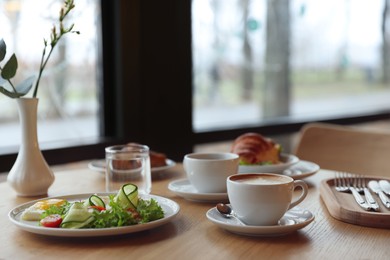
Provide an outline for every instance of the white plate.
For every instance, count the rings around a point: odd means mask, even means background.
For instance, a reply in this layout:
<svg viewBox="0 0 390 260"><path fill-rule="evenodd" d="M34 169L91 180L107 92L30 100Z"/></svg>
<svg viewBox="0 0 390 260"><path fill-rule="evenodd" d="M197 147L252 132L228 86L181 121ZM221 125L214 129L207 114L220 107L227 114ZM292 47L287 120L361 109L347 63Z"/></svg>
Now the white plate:
<svg viewBox="0 0 390 260"><path fill-rule="evenodd" d="M168 188L170 190L187 200L203 202L224 202L228 201L228 197L227 193L201 193L197 191L187 179L179 179L181 180L176 180L169 183Z"/></svg>
<svg viewBox="0 0 390 260"><path fill-rule="evenodd" d="M294 179L301 179L305 178L314 174L320 170L320 166L312 162L301 160L299 162L284 170L282 174L288 176L292 177Z"/></svg>
<svg viewBox="0 0 390 260"><path fill-rule="evenodd" d="M302 209L295 207L287 212L279 221L279 225L267 226L254 226L244 225L240 223L237 219L233 218L227 218L223 216L219 213L215 207L207 211L206 215L209 220L218 226L230 232L242 235L251 236L278 236L288 234L301 229L311 223L314 219L314 215L310 211Z"/></svg>
<svg viewBox="0 0 390 260"><path fill-rule="evenodd" d="M88 165L89 169L105 173L106 165L106 163L104 159L100 159L102 160L97 160L91 161ZM176 164L173 160L169 159L166 159L166 165L164 166L156 167L152 167L151 170L152 173L161 171L166 170L175 166Z"/></svg>
<svg viewBox="0 0 390 260"><path fill-rule="evenodd" d="M269 165L239 165L239 173L281 173L286 169L295 164L299 162L299 158L294 155L290 154L281 154L281 163Z"/></svg>
<svg viewBox="0 0 390 260"><path fill-rule="evenodd" d="M29 202L19 206L10 211L8 215L10 220L18 227L23 230L33 233L52 236L67 237L94 237L116 235L132 233L151 229L162 225L172 220L178 213L180 209L179 205L175 202L166 198L154 195L142 195L141 198L146 199L155 199L162 208L164 212L164 218L147 223L129 226L108 228L94 229L74 229L52 228L48 228L39 226L37 221L25 221L20 219L22 212L29 207L41 199ZM62 198L71 201L87 199L91 194L77 194L75 195L53 197L56 198ZM107 195L111 193L99 193L99 195Z"/></svg>

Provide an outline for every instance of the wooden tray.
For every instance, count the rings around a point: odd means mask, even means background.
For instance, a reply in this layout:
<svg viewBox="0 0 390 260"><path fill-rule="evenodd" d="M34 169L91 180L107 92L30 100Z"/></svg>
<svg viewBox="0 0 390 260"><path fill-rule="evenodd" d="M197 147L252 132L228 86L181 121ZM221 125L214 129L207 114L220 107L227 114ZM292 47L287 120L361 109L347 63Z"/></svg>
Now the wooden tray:
<svg viewBox="0 0 390 260"><path fill-rule="evenodd" d="M334 185L334 179L329 179L321 182L320 191L320 195L324 202L331 216L341 221L353 224L364 226L380 228L390 228L390 210L385 207L382 203L377 195L373 193L373 195L380 207L380 212L366 211L359 207L355 201L351 193L344 193L336 191ZM365 180L373 180L387 179L387 178L371 176Z"/></svg>

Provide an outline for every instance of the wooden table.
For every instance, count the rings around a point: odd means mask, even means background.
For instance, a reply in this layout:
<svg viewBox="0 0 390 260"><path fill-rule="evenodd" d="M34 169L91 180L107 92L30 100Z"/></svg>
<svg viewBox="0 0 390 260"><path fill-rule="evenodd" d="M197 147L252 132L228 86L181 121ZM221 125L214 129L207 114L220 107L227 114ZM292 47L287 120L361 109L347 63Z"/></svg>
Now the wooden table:
<svg viewBox="0 0 390 260"><path fill-rule="evenodd" d="M7 215L11 208L34 199L17 197L15 193L6 182L0 183L0 248L0 259L43 259L48 258L103 259L246 259L390 259L390 230L364 227L345 223L332 218L329 214L319 195L319 187L321 180L333 177L333 172L323 170L312 176L305 179L310 186L309 195L300 206L309 210L315 215L315 220L303 229L288 235L277 237L247 237L230 233L218 227L209 221L205 215L206 211L216 205L209 203L201 203L191 202L183 199L167 189L168 183L173 180L184 177L182 165L178 164L170 170L153 175L153 182L152 193L175 200L181 207L180 213L173 221L154 229L137 233L109 237L89 238L70 238L52 237L33 234L20 230L9 221ZM104 191L104 178L102 173L92 171L87 168L87 162L81 162L60 168L55 168L56 179L49 191L49 196L54 196L79 193Z"/></svg>

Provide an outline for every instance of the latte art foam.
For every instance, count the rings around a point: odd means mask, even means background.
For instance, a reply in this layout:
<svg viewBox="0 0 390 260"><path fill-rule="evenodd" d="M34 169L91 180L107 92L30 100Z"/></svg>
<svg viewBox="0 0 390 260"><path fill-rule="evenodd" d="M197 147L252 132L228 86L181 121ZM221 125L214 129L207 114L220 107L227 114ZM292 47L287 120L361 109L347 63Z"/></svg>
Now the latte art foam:
<svg viewBox="0 0 390 260"><path fill-rule="evenodd" d="M235 178L234 181L247 184L264 184L262 185L277 184L286 183L286 179L282 177L272 176L249 176L251 177L239 178Z"/></svg>

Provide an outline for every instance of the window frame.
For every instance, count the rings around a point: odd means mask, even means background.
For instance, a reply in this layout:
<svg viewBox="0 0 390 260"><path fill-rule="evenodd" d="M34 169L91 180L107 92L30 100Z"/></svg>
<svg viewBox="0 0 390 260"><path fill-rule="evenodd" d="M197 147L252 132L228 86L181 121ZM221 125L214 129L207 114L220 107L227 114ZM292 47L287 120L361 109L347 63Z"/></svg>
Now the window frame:
<svg viewBox="0 0 390 260"><path fill-rule="evenodd" d="M354 116L342 115L332 118L315 118L304 120L293 120L287 119L256 126L219 130L213 130L195 133L192 128L192 93L193 89L192 72L191 19L191 0L171 0L161 1L139 0L100 0L102 20L101 57L99 63L102 70L98 92L100 126L99 124L100 138L75 145L60 143L41 146L44 157L50 165L100 158L104 158L104 147L114 144L129 142L147 143L153 150L165 152L168 157L176 161L181 161L186 153L191 152L196 144L231 140L245 132L259 132L268 136L293 133L309 122L324 122L340 124L353 124L390 118L390 110ZM0 155L0 172L5 172L10 170L16 159L18 147Z"/></svg>

